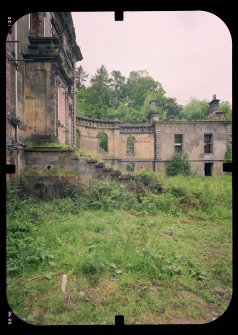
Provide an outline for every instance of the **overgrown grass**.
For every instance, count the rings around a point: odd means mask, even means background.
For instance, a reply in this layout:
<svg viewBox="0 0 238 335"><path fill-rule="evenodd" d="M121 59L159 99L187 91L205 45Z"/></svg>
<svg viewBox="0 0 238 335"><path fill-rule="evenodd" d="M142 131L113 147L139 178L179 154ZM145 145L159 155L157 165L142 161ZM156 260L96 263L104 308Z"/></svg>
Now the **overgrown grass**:
<svg viewBox="0 0 238 335"><path fill-rule="evenodd" d="M8 301L14 313L20 318L30 323L38 324L114 324L115 315L124 314L126 324L147 323L202 323L211 321L223 313L228 306L231 298L231 237L232 197L230 176L210 177L175 177L165 178L157 175L149 176L147 172L141 171L127 190L121 184L99 181L86 188L78 187L68 189L65 198L47 202L40 201L30 197L20 190L9 189L7 205L7 243ZM60 278L64 274L68 275L67 289L65 293L61 293L59 285ZM152 187L152 183L160 183L165 186L162 194L156 194Z"/></svg>

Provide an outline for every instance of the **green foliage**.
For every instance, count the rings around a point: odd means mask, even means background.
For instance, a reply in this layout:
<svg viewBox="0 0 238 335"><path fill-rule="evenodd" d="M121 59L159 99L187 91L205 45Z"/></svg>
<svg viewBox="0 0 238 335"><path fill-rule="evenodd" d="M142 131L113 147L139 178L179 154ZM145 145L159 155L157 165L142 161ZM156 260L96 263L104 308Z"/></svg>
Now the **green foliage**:
<svg viewBox="0 0 238 335"><path fill-rule="evenodd" d="M77 89L81 89L84 85L84 81L85 83L88 77L88 75L84 70L81 64L77 69L76 67L75 74L75 81L76 87Z"/></svg>
<svg viewBox="0 0 238 335"><path fill-rule="evenodd" d="M26 139L24 143L25 146L28 147L52 147L65 148L70 147L67 145L62 143L52 142L41 141Z"/></svg>
<svg viewBox="0 0 238 335"><path fill-rule="evenodd" d="M149 187L160 182L161 178L161 176L157 173L153 171L145 169L143 169L136 171L133 175L133 180L137 183L142 182L144 186Z"/></svg>
<svg viewBox="0 0 238 335"><path fill-rule="evenodd" d="M160 115L160 120L206 120L209 113L209 105L207 100L200 100L195 98L191 98L190 102L184 106L179 105L174 97L167 97L161 84L150 76L147 71L131 71L128 78L124 77L120 71L113 71L109 73L103 64L91 79L89 86L85 87L83 83L88 76L81 66L76 71L76 81L78 90L76 97L77 105L76 103L77 114L79 115L102 119L118 119L123 123L133 123L135 124L148 122L148 115L151 110L150 103L151 100L156 100L157 104L157 111ZM229 101L221 101L219 110L224 113L225 120L232 120L232 109Z"/></svg>
<svg viewBox="0 0 238 335"><path fill-rule="evenodd" d="M191 323L211 321L211 307L219 316L225 311L230 302L232 290L232 197L231 176L210 177L178 176L166 178L147 171L139 171L135 183L143 183L145 191L138 199L136 190L128 189L124 185L101 180L88 186L76 186L70 189L67 197L46 202L36 200L26 195L19 186L7 188L7 291L8 301L14 313L20 318L34 324L82 324L101 323L114 324L115 314L119 312L127 316L127 322L133 324L135 317L143 323L177 323L185 316ZM59 282L63 273L68 275L66 292L60 293ZM164 188L161 194L153 193L151 186L155 183L163 184Z"/></svg>
<svg viewBox="0 0 238 335"><path fill-rule="evenodd" d="M177 153L169 160L168 159L167 168L167 172L168 176L175 176L179 174L184 175L190 175L191 173L191 169L189 161L188 162L187 157L185 154Z"/></svg>
<svg viewBox="0 0 238 335"><path fill-rule="evenodd" d="M66 169L57 167L54 167L50 168L50 169L33 166L33 167L26 168L25 172L26 176L27 174L32 175L39 176L66 177L76 177L80 175L80 171L76 168L70 168Z"/></svg>
<svg viewBox="0 0 238 335"><path fill-rule="evenodd" d="M227 146L227 147L224 157L224 161L227 162L231 162L232 160L232 153L231 146Z"/></svg>
<svg viewBox="0 0 238 335"><path fill-rule="evenodd" d="M132 71L129 75L127 82L128 101L128 105L133 107L137 109L141 107L143 104L148 93L156 92L160 88L162 91L162 87L160 83L155 81L153 78L148 75L147 71Z"/></svg>
<svg viewBox="0 0 238 335"><path fill-rule="evenodd" d="M146 71L134 71L130 72L129 77L125 78L119 71L113 71L109 74L106 68L102 65L91 79L90 84L87 88L81 85L77 93L77 114L95 118L113 119L117 118L124 123L141 123L148 122L148 115L150 111L149 101L154 98L158 104L158 110L161 120L176 118L183 107L178 105L175 98L169 98L165 97L165 93L161 84L153 79Z"/></svg>
<svg viewBox="0 0 238 335"><path fill-rule="evenodd" d="M7 210L8 214L7 235L7 268L9 275L19 273L31 269L36 269L41 264L47 264L55 257L48 249L46 245L47 243L45 237L41 236L37 236L37 224L40 224L47 214L43 212L38 203L18 189L14 185L8 186L7 195Z"/></svg>
<svg viewBox="0 0 238 335"><path fill-rule="evenodd" d="M128 209L135 204L136 200L135 195L130 192L127 192L124 185L118 182L112 181L110 182L106 180L99 180L91 183L88 187L82 186L77 186L69 187L65 190L64 195L72 198L77 206L82 209L98 210L101 209L110 210L118 208L124 209Z"/></svg>
<svg viewBox="0 0 238 335"><path fill-rule="evenodd" d="M194 98L192 98L190 102L188 104L184 106L182 111L179 117L180 119L189 120L206 120L208 116L209 112L209 105L207 100L201 100Z"/></svg>
<svg viewBox="0 0 238 335"><path fill-rule="evenodd" d="M219 111L222 112L223 112L224 118L226 120L232 120L232 108L231 104L227 101L221 101L221 103L219 105Z"/></svg>
<svg viewBox="0 0 238 335"><path fill-rule="evenodd" d="M107 134L103 133L100 133L99 136L99 151L102 152L108 152L108 138Z"/></svg>

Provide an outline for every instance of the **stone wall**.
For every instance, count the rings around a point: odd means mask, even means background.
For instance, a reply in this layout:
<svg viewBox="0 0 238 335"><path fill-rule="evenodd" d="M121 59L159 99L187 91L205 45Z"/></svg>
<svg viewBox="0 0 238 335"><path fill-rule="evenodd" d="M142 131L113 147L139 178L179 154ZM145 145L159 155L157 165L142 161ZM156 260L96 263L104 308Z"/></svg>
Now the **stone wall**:
<svg viewBox="0 0 238 335"><path fill-rule="evenodd" d="M106 120L92 119L84 117L77 117L77 129L79 133L80 141L80 148L88 151L93 154L106 160L112 167L116 161L120 169L124 172L127 172L127 163L133 163L135 167L135 170L146 168L153 169L154 151L154 133L153 126L147 125L121 125L119 121L115 120ZM102 132L108 136L108 152L101 152L99 149L99 137ZM127 141L130 136L134 139L134 153L127 153Z"/></svg>
<svg viewBox="0 0 238 335"><path fill-rule="evenodd" d="M6 140L7 148L6 154L7 164L15 164L18 177L21 168L24 164L24 145L28 142L56 142L75 147L75 112L74 79L75 63L83 58L77 43L72 18L70 12L35 12L24 16L14 23L7 37L6 50L6 92L7 136Z"/></svg>
<svg viewBox="0 0 238 335"><path fill-rule="evenodd" d="M77 117L77 128L80 135L80 139L79 144L80 148L92 153L97 156L102 157L112 166L116 163L123 172L128 171L128 164L132 164L134 170L139 170L144 168L153 170L165 174L167 161L175 154L175 135L178 134L182 135L182 152L186 154L191 164L192 170L199 175L204 175L204 164L207 162L213 162L213 174L223 174L222 165L227 146L231 140L231 122L219 120L207 121L171 121L167 122L156 119L150 124L138 125L125 125L116 120L100 120L83 117ZM108 137L108 152L99 152L99 133L105 133ZM204 134L212 134L212 153L204 153ZM127 153L127 141L129 137L133 137L134 141L134 153Z"/></svg>

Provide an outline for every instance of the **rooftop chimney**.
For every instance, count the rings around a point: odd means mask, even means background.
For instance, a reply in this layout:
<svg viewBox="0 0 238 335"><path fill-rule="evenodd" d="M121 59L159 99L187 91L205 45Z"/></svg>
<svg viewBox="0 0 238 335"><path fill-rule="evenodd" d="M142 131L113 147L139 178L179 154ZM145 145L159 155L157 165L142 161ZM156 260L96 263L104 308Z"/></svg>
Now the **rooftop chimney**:
<svg viewBox="0 0 238 335"><path fill-rule="evenodd" d="M216 98L216 94L213 94L212 99L213 97L212 101L209 102L210 108L209 114L208 117L209 120L222 120L224 119L223 114L222 112L219 112L219 102L220 100Z"/></svg>
<svg viewBox="0 0 238 335"><path fill-rule="evenodd" d="M210 102L209 103L210 107L210 111L209 114L214 113L212 112L217 112L219 108L219 101L221 100L217 99L216 98L216 94L215 94L211 97L214 99Z"/></svg>

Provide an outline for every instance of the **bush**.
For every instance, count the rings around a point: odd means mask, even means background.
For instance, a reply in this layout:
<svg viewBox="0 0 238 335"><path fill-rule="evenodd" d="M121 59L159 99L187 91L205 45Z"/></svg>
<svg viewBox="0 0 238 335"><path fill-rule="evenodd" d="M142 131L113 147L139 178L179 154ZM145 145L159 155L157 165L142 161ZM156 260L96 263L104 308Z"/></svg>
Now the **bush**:
<svg viewBox="0 0 238 335"><path fill-rule="evenodd" d="M133 180L136 182L141 182L145 185L143 186L148 186L148 187L153 185L159 183L160 179L160 177L158 173L154 173L156 172L150 170L142 169L142 170L135 172L133 176Z"/></svg>
<svg viewBox="0 0 238 335"><path fill-rule="evenodd" d="M230 146L227 146L227 149L225 153L224 160L226 162L231 162L232 160L232 151Z"/></svg>
<svg viewBox="0 0 238 335"><path fill-rule="evenodd" d="M85 186L81 185L68 187L65 191L64 195L71 198L77 208L93 210L97 210L102 209L106 210L117 209L122 209L127 210L134 206L137 200L136 195L126 189L124 185L120 183L115 181L99 180L94 180L89 186Z"/></svg>
<svg viewBox="0 0 238 335"><path fill-rule="evenodd" d="M162 178L159 174L149 170L144 169L139 171L138 171L133 174L133 179L129 182L128 186L129 190L136 194L139 201L140 203L141 201L141 196L143 196L147 194L145 193L151 192L156 194L161 193L162 186L161 183Z"/></svg>
<svg viewBox="0 0 238 335"><path fill-rule="evenodd" d="M168 176L175 176L180 174L183 175L191 175L191 169L189 161L188 162L187 157L185 154L177 153L168 161L167 166L167 172Z"/></svg>
<svg viewBox="0 0 238 335"><path fill-rule="evenodd" d="M178 204L179 204L178 200L171 194L167 192L160 194L162 195L157 195L151 192L147 192L146 195L141 198L141 202L137 205L137 209L139 212L142 211L146 213L155 214L159 212L157 211L162 211L168 213L172 213L176 212Z"/></svg>

